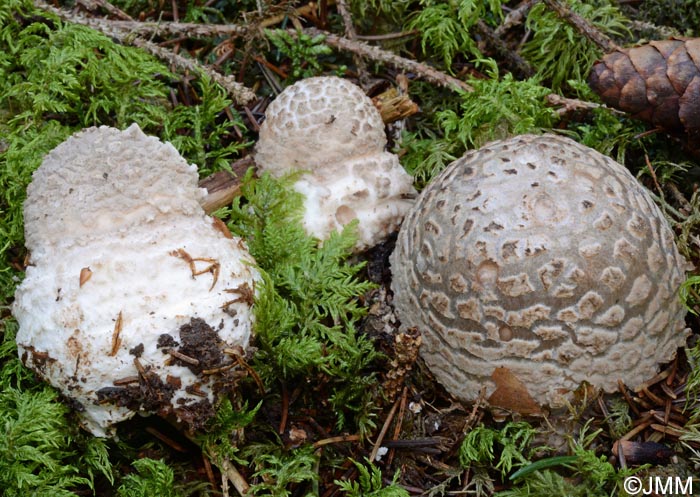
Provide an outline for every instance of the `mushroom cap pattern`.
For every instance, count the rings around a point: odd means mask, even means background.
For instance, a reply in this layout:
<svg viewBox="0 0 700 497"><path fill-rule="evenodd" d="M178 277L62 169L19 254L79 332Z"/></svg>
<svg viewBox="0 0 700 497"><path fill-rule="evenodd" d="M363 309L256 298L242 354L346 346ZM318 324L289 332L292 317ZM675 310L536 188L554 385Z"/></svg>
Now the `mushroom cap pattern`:
<svg viewBox="0 0 700 497"><path fill-rule="evenodd" d="M188 164L173 147L143 133L136 124L123 131L108 127L90 128L74 135L50 152L33 176L24 207L26 244L32 260L16 293L12 311L20 326L16 339L21 360L64 394L78 409L84 426L98 437L113 434L114 424L138 413L173 415L193 427L204 422L213 412L214 394L226 384L225 372L234 360L224 350L246 350L251 337L253 316L251 309L255 284L260 277L242 240L226 237L198 205L205 193L198 188L196 167Z"/></svg>
<svg viewBox="0 0 700 497"><path fill-rule="evenodd" d="M336 77L315 77L302 80L286 88L267 108L256 148L255 160L262 171L279 178L293 171L305 171L293 188L305 195L305 211L302 223L309 234L323 241L354 219L359 219L359 241L356 249L361 250L375 245L398 227L415 194L411 178L401 166L396 155L385 151L387 141L380 113L360 88L347 80Z"/></svg>
<svg viewBox="0 0 700 497"><path fill-rule="evenodd" d="M634 388L653 375L659 363L672 358L688 336L684 321L685 309L677 295L688 265L676 248L671 229L648 193L623 166L596 151L563 137L525 135L491 143L454 161L428 185L404 220L391 261L396 309L403 327L417 327L423 332L422 356L436 377L452 394L464 400L476 399L483 385L491 395L497 388L493 374L505 367L526 389L532 399L540 405L560 406L583 381L609 392L618 389L618 378Z"/></svg>

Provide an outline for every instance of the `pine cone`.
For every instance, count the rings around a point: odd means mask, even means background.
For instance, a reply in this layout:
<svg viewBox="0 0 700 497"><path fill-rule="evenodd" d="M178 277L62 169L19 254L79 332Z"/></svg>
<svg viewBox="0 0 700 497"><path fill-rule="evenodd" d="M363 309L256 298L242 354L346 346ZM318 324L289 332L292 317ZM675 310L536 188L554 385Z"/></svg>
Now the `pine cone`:
<svg viewBox="0 0 700 497"><path fill-rule="evenodd" d="M673 134L686 133L688 137L688 144L691 149L699 149L700 127L700 38L653 41L648 44L627 49L620 49L606 55L594 65L589 76L589 84L601 97L606 104L630 113L635 117L661 127Z"/></svg>

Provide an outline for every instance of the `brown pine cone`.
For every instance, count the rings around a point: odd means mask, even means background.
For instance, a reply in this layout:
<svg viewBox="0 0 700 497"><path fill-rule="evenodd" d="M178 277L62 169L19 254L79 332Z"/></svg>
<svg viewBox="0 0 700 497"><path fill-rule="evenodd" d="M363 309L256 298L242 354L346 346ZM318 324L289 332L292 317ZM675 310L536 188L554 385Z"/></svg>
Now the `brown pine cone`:
<svg viewBox="0 0 700 497"><path fill-rule="evenodd" d="M594 64L589 77L589 84L601 97L606 104L630 113L636 118L646 121L663 128L671 133L686 133L689 147L695 151L700 148L700 57L700 38L653 41L648 44L627 49L620 49L604 56L602 60Z"/></svg>

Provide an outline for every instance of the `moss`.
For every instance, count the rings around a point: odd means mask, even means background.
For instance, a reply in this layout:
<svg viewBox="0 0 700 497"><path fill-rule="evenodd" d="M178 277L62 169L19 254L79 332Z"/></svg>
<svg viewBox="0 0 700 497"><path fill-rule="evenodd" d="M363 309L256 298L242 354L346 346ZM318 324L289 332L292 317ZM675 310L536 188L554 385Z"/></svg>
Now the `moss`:
<svg viewBox="0 0 700 497"><path fill-rule="evenodd" d="M696 0L647 0L639 3L636 9L630 9L630 13L637 19L646 21L661 26L672 26L677 29L685 36L698 36L700 33L700 1Z"/></svg>
<svg viewBox="0 0 700 497"><path fill-rule="evenodd" d="M603 55L601 49L579 33L570 25L558 17L542 3L538 3L529 11L526 26L533 31L532 37L523 47L521 53L535 68L539 77L544 81L548 81L555 91L564 87L568 80L584 80L594 62ZM629 35L628 26L630 21L609 0L598 0L591 2L584 2L577 0L569 0L565 2L572 11L587 20L603 34L611 38L619 38Z"/></svg>
<svg viewBox="0 0 700 497"><path fill-rule="evenodd" d="M98 479L114 483L114 471L108 455L108 446L105 441L80 432L72 417L68 406L59 401L58 394L46 384L36 382L32 373L23 368L17 356L14 338L18 324L12 319L8 317L0 320L0 365L0 424L3 428L3 435L0 439L0 493L8 497L29 495L73 496L75 488L84 487L94 489Z"/></svg>
<svg viewBox="0 0 700 497"><path fill-rule="evenodd" d="M226 457L241 467L257 495L299 495L317 492L322 484L350 495L404 495L397 483L419 480L434 495L470 485L478 493L505 487L498 495L614 495L625 473L614 470L592 440L603 435L593 430L571 442L567 459L536 460L526 426L489 421L433 458L441 464L471 467L469 481L458 483L463 471L443 473L423 464L420 451L405 458L397 451L394 465L406 468L391 484L376 461L359 464L368 446L361 443L320 449L278 433L282 408L294 424L310 418L320 427L315 437L343 432L360 433L365 441L375 430L383 398L378 379L385 367L378 349L390 350L385 343L372 341L360 328L366 310L363 295L372 287L363 280L362 264L347 262L354 234L351 227L320 247L304 234L298 222L299 197L280 181L247 178L240 202L220 212L235 233L245 236L265 275L257 305L258 354L247 360L262 382L241 381L247 403L235 395L220 400L213 420L196 438L215 463ZM0 306L0 388L0 419L10 435L0 442L0 491L5 495L24 495L35 489L49 495L70 495L108 487L120 495L185 495L199 490L177 485L188 475L161 451L137 462L137 450L81 435L68 406L19 363L13 338L17 326L7 312L24 263L21 206L31 174L46 152L83 126L105 124L122 128L136 121L149 133L170 141L205 174L227 168L231 160L252 145L249 123L234 109L223 90L209 80L182 78L139 50L117 45L109 38L34 10L31 0L0 1ZM554 90L568 97L594 100L583 78L600 51L538 3L528 19L529 39L522 53L538 73L534 79L520 80L502 70L501 61L484 58L474 27L481 21L495 28L503 18L502 6L514 7L515 2L351 0L359 33L378 34L417 29L417 33L378 43L406 56L425 59L470 82L477 91L460 95L410 77L409 91L424 111L409 120L399 147L404 165L415 174L420 187L465 150L511 134L550 131L569 134L642 172L644 181L652 181L652 171L642 171L646 155L659 182L678 183L683 192L692 194L693 164L662 134L640 136L647 127L603 108L588 114L560 114L546 104L546 96ZM242 43L234 39L235 55L220 67L225 73L243 72L251 82L259 73L247 62L251 55L262 55L270 62L290 65L299 75L336 70L320 38L292 46L280 38L278 48L252 35ZM176 1L182 21L240 22L245 11L248 21L283 11L281 2L218 0L211 2ZM649 1L626 7L627 16L662 24L669 22L689 33L698 33L697 2ZM609 1L586 2L571 0L566 3L612 37L627 37L627 21ZM687 254L698 261L694 244L700 200L691 196L689 215L667 204ZM409 380L414 401L430 403L432 416L439 418L444 395L420 367ZM114 0L134 17L167 15L173 4L147 0ZM223 41L214 37L183 41L182 48L210 63L217 58L213 48ZM613 437L629 430L629 413L620 405L605 421ZM399 435L425 437L425 424L437 426L432 418L415 415ZM688 353L693 371L689 378L688 398L697 399L699 351L694 346ZM361 475L356 484L334 484L344 463ZM516 27L501 38L516 53L525 30ZM696 278L685 287L688 304L695 309L699 302ZM454 440L464 427L464 416L458 422L437 432ZM328 24L335 33L342 30L338 14L331 14ZM392 80L394 73L376 64L377 75ZM697 426L688 427L688 442L697 442ZM263 81L257 94L273 94ZM526 471L518 479L508 480L518 468Z"/></svg>
<svg viewBox="0 0 700 497"><path fill-rule="evenodd" d="M435 54L441 59L445 68L451 72L454 58L458 53L470 56L475 59L481 59L483 56L477 45L477 41L473 35L474 28L478 22L487 19L497 24L502 18L501 0L477 1L469 0L457 2L453 1L448 2L432 0L422 1L423 7L414 13L407 24L407 29L415 29L420 32L422 49L427 55Z"/></svg>
<svg viewBox="0 0 700 497"><path fill-rule="evenodd" d="M356 241L355 224L351 223L342 233L334 234L319 247L317 241L305 234L299 221L302 210L302 196L290 188L291 180L276 180L267 175L257 180L248 175L242 186L242 198L235 201L229 226L234 233L247 239L250 251L266 275L255 306L256 321L255 330L259 349L254 359L255 369L269 386L281 381L299 381L303 378L324 376L326 385L318 383L313 389L330 388L329 401L337 417L336 422L340 428L356 427L365 435L374 426L371 418L374 405L371 395L377 387L377 379L368 369L379 356L369 338L357 331L356 326L367 310L359 305L358 298L374 285L359 279L358 275L364 264L350 264L346 262Z"/></svg>
<svg viewBox="0 0 700 497"><path fill-rule="evenodd" d="M22 208L26 187L45 154L73 133L84 127L108 125L123 129L136 122L148 133L160 135L173 143L186 158L200 166L200 174L206 174L226 168L238 151L250 143L227 140L237 126L243 128L240 115L232 110L223 90L206 78L193 83L193 105L171 107L170 90L175 78L163 64L138 49L118 45L105 36L85 27L63 23L48 14L34 15L30 9L31 2L11 0L0 9L0 136L4 137L0 144L0 279L0 296L4 302L9 299L21 274L18 270L23 258ZM9 15L8 10L16 9L17 15ZM226 109L234 119L227 118Z"/></svg>

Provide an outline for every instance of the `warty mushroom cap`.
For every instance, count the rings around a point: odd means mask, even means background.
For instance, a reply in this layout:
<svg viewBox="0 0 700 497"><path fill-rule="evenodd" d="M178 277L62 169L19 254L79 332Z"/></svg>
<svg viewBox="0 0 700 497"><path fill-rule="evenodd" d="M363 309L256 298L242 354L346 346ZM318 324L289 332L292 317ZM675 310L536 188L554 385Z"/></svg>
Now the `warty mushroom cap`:
<svg viewBox="0 0 700 497"><path fill-rule="evenodd" d="M305 211L302 221L307 233L321 240L327 239L331 233L339 230L355 218L359 220L359 240L355 250L362 250L377 244L397 228L416 193L411 178L400 165L397 156L384 150L387 142L380 113L360 88L345 79L334 77L316 77L302 80L287 88L268 106L256 148L255 160L261 170L279 178L293 171L306 172L293 187L306 196Z"/></svg>
<svg viewBox="0 0 700 497"><path fill-rule="evenodd" d="M325 165L333 165L350 158L383 151L387 142L381 115L360 87L345 79L337 77L314 77L301 80L282 91L268 107L265 113L265 119L261 126L255 156L256 163L277 177L296 169L306 170Z"/></svg>
<svg viewBox="0 0 700 497"><path fill-rule="evenodd" d="M684 321L685 309L677 295L687 264L676 248L670 227L648 193L624 167L594 150L563 137L526 135L488 144L453 162L423 191L403 222L391 261L396 308L403 327L418 327L423 333L422 356L441 384L462 400L474 400L485 385L489 396L500 386L493 380L504 368L515 376L538 405L558 406L584 381L609 392L618 389L618 378L633 388L654 375L659 363L672 358L688 336Z"/></svg>
<svg viewBox="0 0 700 497"><path fill-rule="evenodd" d="M25 237L32 261L16 293L12 311L20 326L16 339L21 360L78 405L84 426L98 437L114 433L114 424L139 413L171 414L195 427L211 416L215 392L221 388L222 376L202 372L230 366L234 359L225 355L224 349L246 350L252 333L252 301L258 273L244 243L217 230L198 204L204 193L197 187L197 172L172 147L144 134L135 124L123 132L109 127L90 128L76 134L50 152L34 175L25 204Z"/></svg>

